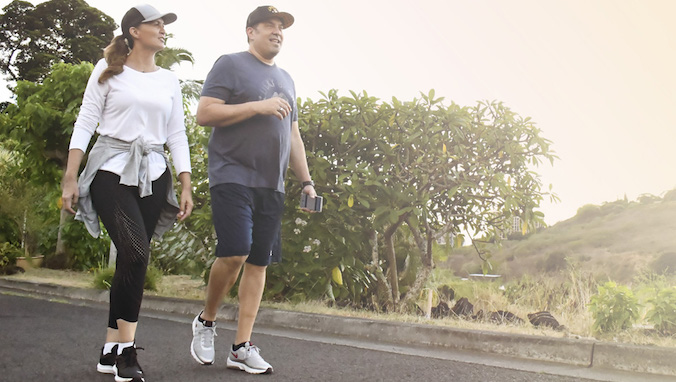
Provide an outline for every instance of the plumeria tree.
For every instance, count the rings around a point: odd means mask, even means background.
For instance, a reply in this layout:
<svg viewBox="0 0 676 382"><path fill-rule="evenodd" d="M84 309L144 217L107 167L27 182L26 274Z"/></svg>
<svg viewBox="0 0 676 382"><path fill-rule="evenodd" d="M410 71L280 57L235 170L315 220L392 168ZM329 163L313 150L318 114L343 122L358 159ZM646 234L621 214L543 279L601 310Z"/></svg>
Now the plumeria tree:
<svg viewBox="0 0 676 382"><path fill-rule="evenodd" d="M389 104L365 94L351 93L352 97L341 97L333 90L318 101L306 100L301 109L301 124L314 178L327 202L324 213L308 218L312 228L308 235L321 241L322 247L302 255L322 269L326 277L315 277L317 290L348 289L346 295L366 303L393 309L407 309L423 287L433 267L432 248L436 241L451 234L458 236L466 231L479 232L483 241L496 241L512 219L516 215L532 227L543 223L543 216L536 208L547 194L533 169L544 160L553 161L555 157L549 150L549 143L530 119L520 117L501 103L479 103L473 107L447 106L431 92L409 102L402 102L394 98ZM403 291L399 284L404 273L412 274L406 265L419 264L412 281ZM332 276L336 266L350 277L342 277L342 286ZM297 245L296 252L302 252L309 244L302 242ZM399 248L407 253L398 255ZM370 295L363 295L368 288Z"/></svg>

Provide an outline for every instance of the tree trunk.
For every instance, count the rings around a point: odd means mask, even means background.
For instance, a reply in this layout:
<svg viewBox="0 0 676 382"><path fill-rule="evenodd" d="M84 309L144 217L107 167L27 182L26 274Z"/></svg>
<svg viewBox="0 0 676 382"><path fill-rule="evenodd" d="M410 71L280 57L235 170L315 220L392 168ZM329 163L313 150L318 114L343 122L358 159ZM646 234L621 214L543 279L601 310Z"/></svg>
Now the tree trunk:
<svg viewBox="0 0 676 382"><path fill-rule="evenodd" d="M412 304L417 297L427 281L428 278L433 268L424 264L420 271L419 271L413 284L402 300L400 305L401 309L399 310L405 309Z"/></svg>
<svg viewBox="0 0 676 382"><path fill-rule="evenodd" d="M370 235L369 242L371 246L371 252L372 264L378 266L379 264L379 255L378 246L377 235L377 231L373 230L371 230Z"/></svg>
<svg viewBox="0 0 676 382"><path fill-rule="evenodd" d="M386 249L387 260L389 264L389 269L388 267L392 299L395 310L396 309L400 299L400 295L398 279L398 272L396 260L396 255L394 245L394 237L399 227L403 222L407 220L410 213L405 213L400 216L397 222L390 226L384 233L384 238Z"/></svg>
<svg viewBox="0 0 676 382"><path fill-rule="evenodd" d="M418 249L419 248L422 267L418 273L414 282L402 300L400 306L400 310L404 310L412 304L426 284L428 278L432 271L433 266L432 251L433 234L427 222L425 222L425 231L427 238L423 237L423 233L418 228L414 226L407 220L407 224L415 239Z"/></svg>
<svg viewBox="0 0 676 382"><path fill-rule="evenodd" d="M28 237L27 228L27 208L26 210L25 208L24 213L22 228L22 238L21 245L24 250L24 255L25 257L29 257L30 255L27 241Z"/></svg>
<svg viewBox="0 0 676 382"><path fill-rule="evenodd" d="M65 225L66 219L68 214L69 213L62 209L60 212L60 218L57 237L56 252L57 256L65 253L65 246L64 242L62 238L63 228Z"/></svg>
<svg viewBox="0 0 676 382"><path fill-rule="evenodd" d="M386 246L387 258L389 265L389 280L391 289L391 293L394 306L396 307L399 301L400 291L399 293L398 274L396 259L396 255L394 247L394 235L396 230L388 229L386 233L384 238Z"/></svg>
<svg viewBox="0 0 676 382"><path fill-rule="evenodd" d="M378 245L377 231L373 230L370 233L370 237L369 241L371 246L371 253L372 261L369 267L369 269L376 277L377 286L374 293L372 293L372 303L375 309L378 310L384 305L386 311L390 312L394 310L394 303L392 298L391 287L381 268L380 263ZM384 295L385 301L380 300Z"/></svg>

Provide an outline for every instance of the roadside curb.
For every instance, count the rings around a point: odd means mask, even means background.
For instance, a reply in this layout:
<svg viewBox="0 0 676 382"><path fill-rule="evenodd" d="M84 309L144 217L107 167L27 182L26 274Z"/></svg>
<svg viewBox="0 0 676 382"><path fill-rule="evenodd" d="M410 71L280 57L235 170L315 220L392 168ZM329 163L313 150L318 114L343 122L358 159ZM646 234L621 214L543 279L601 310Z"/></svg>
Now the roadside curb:
<svg viewBox="0 0 676 382"><path fill-rule="evenodd" d="M316 333L359 339L369 339L394 345L435 346L453 350L468 351L515 358L599 369L651 374L661 376L676 376L676 349L671 348L613 343L582 339L555 338L452 328L422 324L400 323L370 319L335 316L261 308L256 321L256 325L308 331ZM38 294L107 304L108 292L104 291L0 278L0 289L17 292ZM202 301L152 296L145 296L142 305L143 309L192 316L202 309ZM236 321L238 307L227 303L219 312L218 318L225 321Z"/></svg>

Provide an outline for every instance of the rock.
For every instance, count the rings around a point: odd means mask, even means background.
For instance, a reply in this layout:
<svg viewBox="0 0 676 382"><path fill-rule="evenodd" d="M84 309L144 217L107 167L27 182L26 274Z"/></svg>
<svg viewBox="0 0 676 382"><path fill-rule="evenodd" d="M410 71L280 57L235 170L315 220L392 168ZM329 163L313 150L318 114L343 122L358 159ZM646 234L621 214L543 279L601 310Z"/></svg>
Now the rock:
<svg viewBox="0 0 676 382"><path fill-rule="evenodd" d="M485 315L483 310L480 309L476 314L471 317L473 321L474 320L477 321L482 321L485 319Z"/></svg>
<svg viewBox="0 0 676 382"><path fill-rule="evenodd" d="M459 300L455 304L451 311L455 316L459 317L463 317L467 318L472 316L474 306L469 302L467 298L464 297Z"/></svg>
<svg viewBox="0 0 676 382"><path fill-rule="evenodd" d="M534 313L530 313L527 315L529 320L533 325L537 327L541 326L548 327L552 328L552 329L560 331L565 330L565 326L559 324L559 322L547 311L542 311Z"/></svg>
<svg viewBox="0 0 676 382"><path fill-rule="evenodd" d="M499 310L500 311L492 312L488 315L488 320L494 323L499 324L521 324L525 322L525 321L511 312Z"/></svg>
<svg viewBox="0 0 676 382"><path fill-rule="evenodd" d="M431 317L434 318L441 318L449 316L449 315L451 311L449 307L444 301L440 302L438 306L434 307L432 307L431 312Z"/></svg>

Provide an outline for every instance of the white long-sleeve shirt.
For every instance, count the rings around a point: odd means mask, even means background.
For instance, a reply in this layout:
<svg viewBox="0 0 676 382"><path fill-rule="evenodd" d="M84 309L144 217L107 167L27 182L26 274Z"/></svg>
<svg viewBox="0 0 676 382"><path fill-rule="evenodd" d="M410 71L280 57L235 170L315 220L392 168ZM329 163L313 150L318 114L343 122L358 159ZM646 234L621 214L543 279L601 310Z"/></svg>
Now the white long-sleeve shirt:
<svg viewBox="0 0 676 382"><path fill-rule="evenodd" d="M85 152L94 133L119 139L130 143L140 136L149 144L166 144L171 152L175 170L177 174L191 171L188 141L185 132L182 97L178 80L173 73L165 69L160 69L154 72L144 73L125 66L123 72L110 78L102 84L98 84L98 78L108 65L102 58L96 65L86 87L80 112L74 126L69 149L79 149ZM166 162L160 153L152 152L148 155L149 165L149 176L152 181L158 179L166 169ZM100 169L120 175L129 156L126 152L109 159Z"/></svg>

